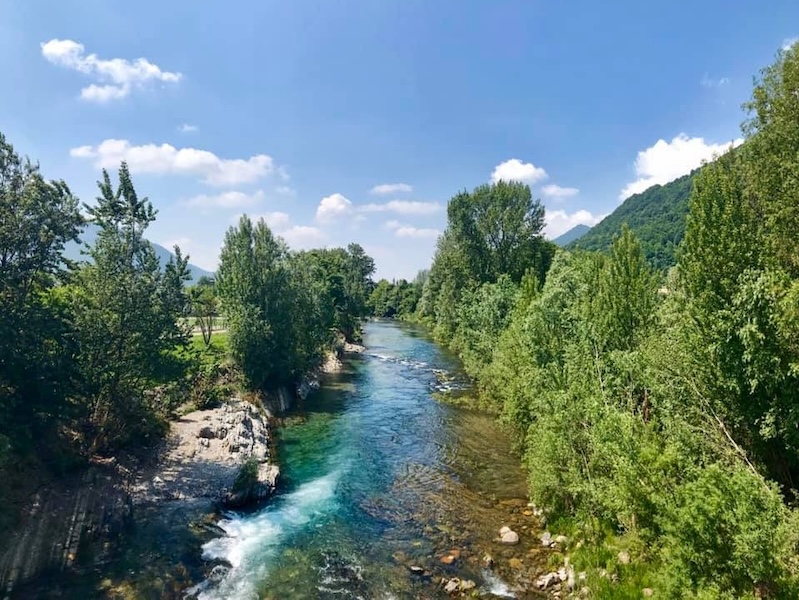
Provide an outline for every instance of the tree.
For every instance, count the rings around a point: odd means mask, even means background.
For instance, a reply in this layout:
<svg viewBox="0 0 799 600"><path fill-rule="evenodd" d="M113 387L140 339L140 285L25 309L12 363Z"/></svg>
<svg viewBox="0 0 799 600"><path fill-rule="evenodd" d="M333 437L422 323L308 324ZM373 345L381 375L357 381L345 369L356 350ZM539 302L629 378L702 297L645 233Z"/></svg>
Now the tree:
<svg viewBox="0 0 799 600"><path fill-rule="evenodd" d="M156 212L148 198L139 198L134 188L127 166L123 161L119 170L119 185L115 191L108 172L104 170L96 206L86 206L89 218L101 228L94 245L87 250L93 262L79 272L74 286L75 319L80 341L80 362L91 404L90 421L94 428L94 450L104 450L133 441L136 436L150 434L156 413L162 408L149 402L144 393L159 383L174 378L178 368L173 350L187 341L186 332L179 326L179 319L185 315L188 302L182 285L188 278L187 261L175 247L176 258L168 262L163 271L151 245L143 236L145 229L155 218Z"/></svg>
<svg viewBox="0 0 799 600"><path fill-rule="evenodd" d="M478 186L472 193L462 192L453 197L448 204L449 227L464 257L470 272L479 283L494 282L503 274L509 275L517 284L528 269L538 267L540 263L540 252L543 240L541 233L544 225L544 206L537 200L533 200L529 186L520 182L500 182Z"/></svg>
<svg viewBox="0 0 799 600"><path fill-rule="evenodd" d="M289 253L285 243L274 235L262 219L255 224L244 214L237 227L228 229L222 250L217 275L217 289L228 327L229 342L234 360L241 368L249 388L262 390L269 389L294 381L308 366L311 356L319 348L309 348L301 342L301 325L303 317L298 299L307 297L298 295L294 285Z"/></svg>
<svg viewBox="0 0 799 600"><path fill-rule="evenodd" d="M65 243L76 240L82 223L77 200L63 181L45 181L36 165L18 155L11 144L0 133L0 305L2 312L0 323L0 421L0 448L8 447L10 439L16 447L29 444L45 430L50 430L71 408L66 398L76 390L77 376L73 359L74 348L71 324L61 296L54 288L65 274L62 253ZM0 465L3 453L0 449Z"/></svg>
<svg viewBox="0 0 799 600"><path fill-rule="evenodd" d="M214 321L218 314L218 300L216 295L214 279L202 275L197 282L189 291L191 313L199 326L204 343L207 348L210 344L213 329Z"/></svg>

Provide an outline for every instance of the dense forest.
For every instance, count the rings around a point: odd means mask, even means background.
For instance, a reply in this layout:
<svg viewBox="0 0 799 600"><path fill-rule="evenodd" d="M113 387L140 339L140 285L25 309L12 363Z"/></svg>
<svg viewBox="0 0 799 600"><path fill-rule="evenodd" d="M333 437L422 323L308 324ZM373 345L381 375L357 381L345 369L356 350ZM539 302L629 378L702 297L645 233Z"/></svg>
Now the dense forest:
<svg viewBox="0 0 799 600"><path fill-rule="evenodd" d="M356 243L343 248L294 253L261 221L254 223L245 216L226 235L216 282L202 277L193 288L186 285L188 259L175 247L175 257L162 265L144 233L157 216L151 201L136 194L127 165L120 165L117 185L104 170L96 202L82 206L64 181L47 181L36 164L20 156L0 134L0 303L3 313L0 328L0 473L7 482L0 494L23 493L40 478L80 468L90 458L151 448L165 432L169 417L183 404L203 405L235 390L257 394L297 382L302 375L319 365L325 353L345 339L358 338L360 321L366 314L374 263ZM70 260L64 252L66 245L79 243L85 225L92 226L91 244L84 244L82 260ZM210 334L214 319L223 319L227 332Z"/></svg>
<svg viewBox="0 0 799 600"><path fill-rule="evenodd" d="M799 597L799 513L796 509L799 468L799 256L797 252L799 156L799 46L785 51L757 79L744 126L745 145L667 186L659 186L626 201L641 220L622 225L624 210L616 223L598 227L576 245L609 251L557 250L542 238L543 210L525 185L502 182L458 194L449 202L448 227L440 239L431 269L417 284L380 282L371 300L376 312L427 322L438 339L457 351L477 385L481 401L492 406L513 433L528 471L531 500L544 509L552 527L580 541L569 555L576 567L609 573L591 585L602 596L639 598L643 587L655 588L668 598ZM683 236L682 212L686 202L688 215Z"/></svg>

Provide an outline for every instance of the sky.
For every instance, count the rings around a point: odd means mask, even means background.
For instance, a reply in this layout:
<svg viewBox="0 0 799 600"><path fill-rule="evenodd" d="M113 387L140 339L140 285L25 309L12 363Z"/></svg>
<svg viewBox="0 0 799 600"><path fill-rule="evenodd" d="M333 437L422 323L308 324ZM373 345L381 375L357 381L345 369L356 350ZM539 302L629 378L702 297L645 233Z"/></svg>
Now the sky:
<svg viewBox="0 0 799 600"><path fill-rule="evenodd" d="M799 31L799 2L776 0L766 2L597 0L305 0L209 1L0 0L0 130L19 152L38 161L46 178L64 179L84 202L93 203L101 168L113 169L127 159L139 196L148 196L159 212L146 236L165 246L179 245L195 264L213 271L226 230L243 214L262 218L294 249L359 243L376 260L378 277L410 279L430 263L438 234L446 227L446 203L454 194L500 178L527 182L547 208L546 236L553 238L579 223L592 225L634 193L681 176L739 139L753 79Z"/></svg>

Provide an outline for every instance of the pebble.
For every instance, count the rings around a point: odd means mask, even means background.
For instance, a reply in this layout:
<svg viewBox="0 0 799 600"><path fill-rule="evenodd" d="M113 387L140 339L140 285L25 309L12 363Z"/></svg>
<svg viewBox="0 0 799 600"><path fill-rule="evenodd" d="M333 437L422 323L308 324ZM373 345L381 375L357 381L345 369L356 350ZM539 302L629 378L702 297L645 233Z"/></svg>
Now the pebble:
<svg viewBox="0 0 799 600"><path fill-rule="evenodd" d="M509 566L513 569L519 570L523 567L523 563L521 559L514 557L509 560Z"/></svg>

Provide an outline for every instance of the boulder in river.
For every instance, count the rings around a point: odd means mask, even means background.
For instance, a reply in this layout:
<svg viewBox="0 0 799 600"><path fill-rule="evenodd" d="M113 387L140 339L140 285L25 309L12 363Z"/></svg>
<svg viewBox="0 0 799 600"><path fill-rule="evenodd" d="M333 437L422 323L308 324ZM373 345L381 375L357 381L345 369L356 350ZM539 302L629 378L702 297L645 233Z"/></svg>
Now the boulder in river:
<svg viewBox="0 0 799 600"><path fill-rule="evenodd" d="M515 531L509 530L501 535L501 543L508 545L514 545L519 543L519 536Z"/></svg>
<svg viewBox="0 0 799 600"><path fill-rule="evenodd" d="M228 508L240 508L266 499L272 496L275 492L280 471L276 464L249 462L243 465L231 491L226 494L223 500L223 505Z"/></svg>

